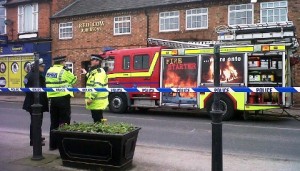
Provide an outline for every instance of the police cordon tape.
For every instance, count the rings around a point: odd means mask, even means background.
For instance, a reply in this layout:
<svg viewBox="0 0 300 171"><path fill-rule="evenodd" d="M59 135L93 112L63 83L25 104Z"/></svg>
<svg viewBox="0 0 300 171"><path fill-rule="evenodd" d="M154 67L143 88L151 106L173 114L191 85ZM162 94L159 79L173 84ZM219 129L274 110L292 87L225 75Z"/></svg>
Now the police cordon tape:
<svg viewBox="0 0 300 171"><path fill-rule="evenodd" d="M278 92L283 93L285 92L296 93L300 92L300 87L198 87L194 88L0 88L0 92L126 92L130 93L137 92L145 92L143 93L152 92L157 92L166 93L177 92L181 93L200 92L204 93L205 92L220 92L224 93L231 92L249 92L247 93L254 92L260 93L269 92Z"/></svg>

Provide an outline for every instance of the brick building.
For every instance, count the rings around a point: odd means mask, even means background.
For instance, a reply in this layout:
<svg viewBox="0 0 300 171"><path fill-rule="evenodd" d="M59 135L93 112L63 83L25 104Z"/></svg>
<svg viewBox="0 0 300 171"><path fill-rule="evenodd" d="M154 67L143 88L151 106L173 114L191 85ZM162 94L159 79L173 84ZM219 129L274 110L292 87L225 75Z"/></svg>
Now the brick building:
<svg viewBox="0 0 300 171"><path fill-rule="evenodd" d="M1 45L0 56L0 64L3 69L0 73L0 87L23 87L23 79L28 71L28 64L33 61L35 52L40 52L41 56L46 64L49 68L51 64L51 39L50 22L49 18L58 11L60 11L75 0L62 0L64 1L56 0L8 0L6 1L1 1L0 14L0 35L4 43Z"/></svg>
<svg viewBox="0 0 300 171"><path fill-rule="evenodd" d="M300 33L300 13L298 10L300 7L300 2L293 0L260 0L257 2L249 0L178 0L168 1L154 0L150 2L146 0L116 0L103 2L102 0L78 0L66 8L52 16L51 21L52 51L54 55L68 55L70 62L70 66L73 66L73 70L76 75L80 77L80 70L89 60L89 54L98 53L105 47L112 47L117 49L141 47L146 47L147 43L146 39L149 37L173 40L188 41L204 41L217 40L216 27L222 25L252 24L261 23L268 23L293 21L297 28L298 40ZM300 65L294 66L294 86L299 86L300 82ZM79 87L84 86L84 78L82 77L77 85Z"/></svg>

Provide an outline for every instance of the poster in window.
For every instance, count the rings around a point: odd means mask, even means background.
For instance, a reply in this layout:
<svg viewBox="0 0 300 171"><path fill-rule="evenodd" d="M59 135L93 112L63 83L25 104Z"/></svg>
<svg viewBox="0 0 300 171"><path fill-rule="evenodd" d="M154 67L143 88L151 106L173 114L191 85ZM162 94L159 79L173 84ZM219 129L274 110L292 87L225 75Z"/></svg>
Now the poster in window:
<svg viewBox="0 0 300 171"><path fill-rule="evenodd" d="M34 63L34 56L23 56L21 62L21 66L19 67L23 67L20 69L22 69L21 74L22 72L21 77L21 86L24 87L25 87L24 83L24 79L26 75L30 72L31 68L31 65L30 65L33 61Z"/></svg>
<svg viewBox="0 0 300 171"><path fill-rule="evenodd" d="M6 57L1 57L0 60L0 86L1 88L8 87L8 68L7 70L8 66L7 68L8 64L8 58Z"/></svg>
<svg viewBox="0 0 300 171"><path fill-rule="evenodd" d="M167 88L192 88L197 87L198 69L198 62L197 57L165 57L167 58L163 58L163 70L162 83L162 87ZM179 93L163 93L162 96L162 103L188 104L195 105L197 104L197 95L196 93L186 92L183 92Z"/></svg>
<svg viewBox="0 0 300 171"><path fill-rule="evenodd" d="M21 73L22 75L21 57L9 57L8 68L9 80L8 84L10 88L20 88L22 84L21 81L22 83Z"/></svg>
<svg viewBox="0 0 300 171"><path fill-rule="evenodd" d="M221 55L220 60L220 82L221 84L242 83L244 82L244 54L228 54L224 55ZM201 65L202 63L201 71L202 69L201 76L201 83L213 83L214 81L214 56L212 55L203 55Z"/></svg>

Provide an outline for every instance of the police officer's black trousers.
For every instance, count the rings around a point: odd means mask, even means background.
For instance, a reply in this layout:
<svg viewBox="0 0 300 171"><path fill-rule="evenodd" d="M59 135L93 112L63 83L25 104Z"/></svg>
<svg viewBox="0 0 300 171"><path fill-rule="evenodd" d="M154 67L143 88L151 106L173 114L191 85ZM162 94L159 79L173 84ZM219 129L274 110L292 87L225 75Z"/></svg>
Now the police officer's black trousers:
<svg viewBox="0 0 300 171"><path fill-rule="evenodd" d="M103 119L103 110L91 110L92 117L94 121L94 123L99 122L101 122L101 119Z"/></svg>
<svg viewBox="0 0 300 171"><path fill-rule="evenodd" d="M56 149L57 147L57 142L54 135L51 132L51 130L56 129L60 126L59 125L67 123L68 124L70 124L71 116L70 95L62 97L57 97L51 98L50 107L50 121L51 119L49 145L50 149Z"/></svg>

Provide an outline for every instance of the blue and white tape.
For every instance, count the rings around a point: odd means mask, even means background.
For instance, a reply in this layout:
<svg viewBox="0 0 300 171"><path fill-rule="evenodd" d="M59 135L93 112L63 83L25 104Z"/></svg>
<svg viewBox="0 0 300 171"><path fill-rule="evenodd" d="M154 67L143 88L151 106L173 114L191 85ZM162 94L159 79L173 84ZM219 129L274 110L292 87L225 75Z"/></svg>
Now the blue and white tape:
<svg viewBox="0 0 300 171"><path fill-rule="evenodd" d="M192 92L220 92L224 93L231 92L249 92L247 93L254 92L262 93L265 92L282 92L280 93L286 92L295 93L300 92L300 87L199 87L195 88L0 88L0 92L130 92L128 93L137 92L142 92L146 93L151 92L160 92L164 93L175 92L189 93Z"/></svg>

